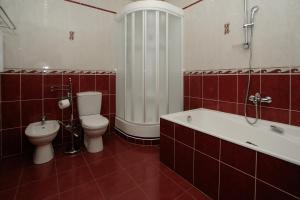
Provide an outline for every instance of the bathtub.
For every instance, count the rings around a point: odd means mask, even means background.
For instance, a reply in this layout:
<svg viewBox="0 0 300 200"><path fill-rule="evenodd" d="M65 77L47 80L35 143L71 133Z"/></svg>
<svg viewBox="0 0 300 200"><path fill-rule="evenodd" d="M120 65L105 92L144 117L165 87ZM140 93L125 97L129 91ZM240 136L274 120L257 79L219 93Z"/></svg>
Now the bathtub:
<svg viewBox="0 0 300 200"><path fill-rule="evenodd" d="M293 126L264 120L258 120L258 123L254 125L249 125L243 116L220 112L201 108L202 109L198 109L161 116L162 118L175 123L224 140L249 148L292 163L300 166L300 127ZM283 133L278 133L271 129L271 126L275 126L283 129ZM254 120L251 117L250 120Z"/></svg>
<svg viewBox="0 0 300 200"><path fill-rule="evenodd" d="M191 183L196 187L213 199L223 200L232 199L247 199L251 200L268 199L276 200L291 199L300 199L300 128L284 124L262 120L258 120L257 124L252 126L247 123L243 116L225 113L201 108L199 109L176 113L162 116L160 123L160 161L168 167L173 170ZM277 127L276 132L273 126Z"/></svg>

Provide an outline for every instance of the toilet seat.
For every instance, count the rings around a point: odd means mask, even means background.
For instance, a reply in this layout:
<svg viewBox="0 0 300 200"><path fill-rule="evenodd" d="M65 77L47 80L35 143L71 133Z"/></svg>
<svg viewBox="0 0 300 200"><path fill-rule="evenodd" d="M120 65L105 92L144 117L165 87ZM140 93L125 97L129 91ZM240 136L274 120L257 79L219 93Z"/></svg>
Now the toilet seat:
<svg viewBox="0 0 300 200"><path fill-rule="evenodd" d="M106 128L109 122L108 119L98 114L97 115L93 115L83 116L80 117L81 121L82 127L88 129L93 129L91 130Z"/></svg>

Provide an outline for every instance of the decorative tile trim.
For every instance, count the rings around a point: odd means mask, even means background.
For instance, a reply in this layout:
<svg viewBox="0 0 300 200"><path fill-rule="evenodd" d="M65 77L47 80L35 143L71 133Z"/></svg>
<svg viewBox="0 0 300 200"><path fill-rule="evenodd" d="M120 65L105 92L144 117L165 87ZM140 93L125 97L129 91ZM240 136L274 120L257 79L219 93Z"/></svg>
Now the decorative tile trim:
<svg viewBox="0 0 300 200"><path fill-rule="evenodd" d="M205 70L188 70L184 71L184 75L201 75L199 74L208 75L213 75L218 74L222 75L231 74L247 74L249 73L249 69L247 68L238 68L236 69L225 69ZM300 73L300 66L291 67L287 66L282 66L284 67L279 67L259 68L253 68L251 71L251 73L258 74L260 73L265 74L273 74Z"/></svg>
<svg viewBox="0 0 300 200"><path fill-rule="evenodd" d="M71 70L59 69L46 69L48 70L31 68L26 69L18 68L7 68L9 69L4 69L4 71L2 72L0 72L0 74L14 74L18 73L27 74L63 74L82 74L87 75L91 74L106 75L111 75L117 73L113 70L106 70L108 71L102 70L77 70L69 69Z"/></svg>

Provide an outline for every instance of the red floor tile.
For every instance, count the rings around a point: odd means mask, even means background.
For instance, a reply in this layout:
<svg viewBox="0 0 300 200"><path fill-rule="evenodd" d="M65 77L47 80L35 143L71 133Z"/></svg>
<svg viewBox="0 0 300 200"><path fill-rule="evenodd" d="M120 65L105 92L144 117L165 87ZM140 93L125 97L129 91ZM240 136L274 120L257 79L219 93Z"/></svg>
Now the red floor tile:
<svg viewBox="0 0 300 200"><path fill-rule="evenodd" d="M21 184L25 184L30 182L33 181L41 180L54 175L56 174L55 161L53 160L49 162L44 164L38 165L31 165L27 167L25 167L23 173L22 177Z"/></svg>
<svg viewBox="0 0 300 200"><path fill-rule="evenodd" d="M63 200L102 200L103 198L101 194L98 190L96 185L94 181L87 183L73 189L60 194L60 199Z"/></svg>
<svg viewBox="0 0 300 200"><path fill-rule="evenodd" d="M98 178L114 172L117 171L121 170L121 168L119 164L117 163L115 159L111 158L107 158L102 160L90 163L90 165L91 171L94 176Z"/></svg>
<svg viewBox="0 0 300 200"><path fill-rule="evenodd" d="M120 196L121 197L116 198L116 200L147 200L148 198L143 191L142 191L138 188L134 188L136 189L133 189L127 192Z"/></svg>
<svg viewBox="0 0 300 200"><path fill-rule="evenodd" d="M92 176L90 172L89 171L88 167L84 166L83 167L75 168L67 171L63 173L58 175L59 188L60 192L63 192L71 189L75 187L88 182L92 180Z"/></svg>
<svg viewBox="0 0 300 200"><path fill-rule="evenodd" d="M23 169L17 168L11 168L13 169L5 170L1 170L0 173L0 191L3 190L8 189L14 187L18 185L20 176L21 176L22 170Z"/></svg>
<svg viewBox="0 0 300 200"><path fill-rule="evenodd" d="M17 187L5 190L0 191L0 199L7 200L12 200L14 199L16 194L17 188L15 188Z"/></svg>
<svg viewBox="0 0 300 200"><path fill-rule="evenodd" d="M181 188L184 190L189 189L191 186L191 184L186 180L175 172L170 170L168 171L164 171L164 174L173 181Z"/></svg>
<svg viewBox="0 0 300 200"><path fill-rule="evenodd" d="M160 170L159 166L151 164L153 163L149 161L144 161L142 162L141 162L131 166L131 167L127 169L127 171L132 178L139 184L144 182L152 178L156 177L160 175Z"/></svg>
<svg viewBox="0 0 300 200"><path fill-rule="evenodd" d="M20 187L19 191L17 195L17 200L32 200L45 199L45 198L55 194L58 193L57 177L56 176L52 176L52 177L47 178L40 181L37 181L29 183Z"/></svg>
<svg viewBox="0 0 300 200"><path fill-rule="evenodd" d="M71 155L73 156L67 155L57 159L56 162L57 172L60 173L64 171L65 171L85 165L85 162L83 156L80 154L76 154L78 155Z"/></svg>
<svg viewBox="0 0 300 200"><path fill-rule="evenodd" d="M192 188L187 191L194 199L199 200L209 200L210 198L208 197L202 192L194 187L190 187Z"/></svg>
<svg viewBox="0 0 300 200"><path fill-rule="evenodd" d="M141 187L148 197L152 200L163 199L167 200L172 199L174 199L183 193L183 189L182 189L176 184L171 180L164 175L161 175L156 178L150 180L141 185Z"/></svg>
<svg viewBox="0 0 300 200"><path fill-rule="evenodd" d="M112 157L113 155L113 154L109 149L104 147L103 151L96 153L90 153L86 151L83 152L83 155L84 157L87 161L89 163L105 159L106 158Z"/></svg>
<svg viewBox="0 0 300 200"><path fill-rule="evenodd" d="M136 187L137 186L134 182L127 174L124 170L121 170L117 172L107 176L97 179L97 183L99 187L105 198L105 199L110 200L122 195L122 193L124 193Z"/></svg>

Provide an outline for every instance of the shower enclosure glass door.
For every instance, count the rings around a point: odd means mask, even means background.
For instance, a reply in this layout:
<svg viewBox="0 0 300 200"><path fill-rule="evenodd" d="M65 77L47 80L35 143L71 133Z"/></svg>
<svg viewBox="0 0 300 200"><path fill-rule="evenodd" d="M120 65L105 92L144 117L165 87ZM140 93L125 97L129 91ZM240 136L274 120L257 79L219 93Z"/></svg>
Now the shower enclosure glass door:
<svg viewBox="0 0 300 200"><path fill-rule="evenodd" d="M147 139L159 138L159 117L164 114L172 113L182 111L183 107L182 70L182 21L183 11L180 9L165 2L157 1L141 1L129 4L118 18L120 31L121 34L119 43L122 45L119 49L119 63L117 69L117 80L116 127L129 136Z"/></svg>

